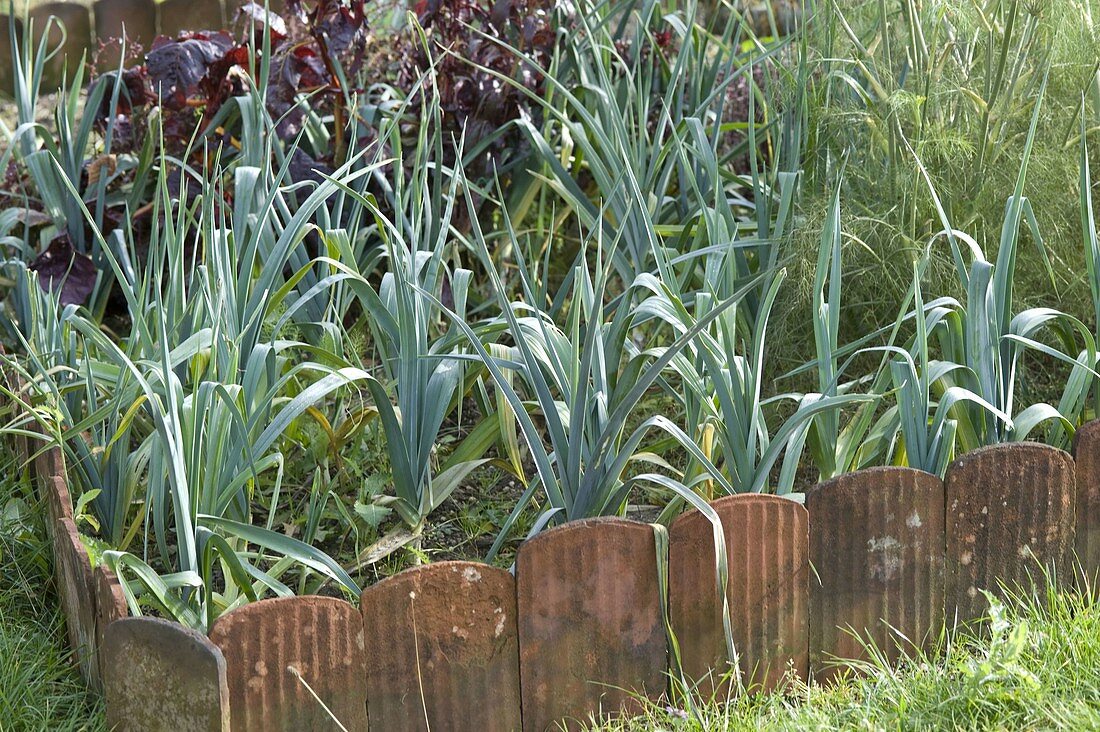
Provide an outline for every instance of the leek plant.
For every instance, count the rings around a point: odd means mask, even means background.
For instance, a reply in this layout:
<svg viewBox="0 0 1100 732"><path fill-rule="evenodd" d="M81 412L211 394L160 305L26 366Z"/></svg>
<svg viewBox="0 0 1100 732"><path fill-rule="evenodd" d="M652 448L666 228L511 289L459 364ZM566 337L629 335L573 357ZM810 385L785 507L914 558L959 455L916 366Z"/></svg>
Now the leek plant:
<svg viewBox="0 0 1100 732"><path fill-rule="evenodd" d="M843 352L885 352L889 363L864 379L873 393L892 396L895 403L873 422L871 413L858 410L844 430L834 414L824 416L811 433L811 439L823 434L842 438L825 442L847 448L834 452L815 450L815 461L837 473L860 465L833 456L883 459L942 475L951 459L963 451L998 442L1025 439L1043 425L1051 443L1068 448L1086 398L1096 362L1095 339L1078 319L1050 308L1034 308L1012 314L1013 275L1021 226L1026 221L1042 258L1047 258L1032 208L1023 192L1043 91L1040 87L1014 192L1006 206L996 262L989 263L974 238L950 226L948 215L920 160L915 161L926 182L944 228L914 265L913 282L902 307L915 300L915 307L891 326L891 344L904 323L912 320L917 327L909 349L893 346L867 347L861 342L838 349L839 322L836 308L840 295L840 239L838 210L834 207L827 219L817 274L818 309L815 324L818 376L822 388L833 388L848 365L837 366ZM1058 407L1043 402L1016 409L1016 375L1020 358L1027 349L1037 351L1073 366ZM940 237L948 241L965 301L946 296L925 304L920 281L928 267L931 247ZM1064 351L1036 340L1043 331L1052 333ZM932 357L933 346L938 346L938 359Z"/></svg>
<svg viewBox="0 0 1100 732"><path fill-rule="evenodd" d="M713 498L714 483L725 493L758 492L792 493L807 429L816 417L873 399L864 394L839 394L807 401L796 395L782 395L768 399L763 397L763 377L767 343L767 321L786 274L782 269L759 282L764 291L752 318L745 315L753 311L739 301L713 319L668 365L680 378L669 391L683 403L686 423L708 460L689 456L688 476L704 478L707 498ZM654 293L638 309L672 326L676 335L686 333L732 291L731 283L736 280L735 262L727 253L715 252L707 264L708 288L694 294L694 309L688 309L683 296L655 278L646 278ZM769 425L767 412L770 405L781 400L793 400L798 406L777 428ZM771 473L783 457L776 484L771 482Z"/></svg>
<svg viewBox="0 0 1100 732"><path fill-rule="evenodd" d="M272 530L285 462L280 442L285 431L310 408L351 385L371 381L372 375L347 363L331 337L307 344L285 337L292 324L304 333L340 333L332 322L305 329L306 306L339 277L329 277L305 288L305 274L329 269L348 270L338 259L300 257L301 267L287 271L327 202L385 163L351 161L311 192L289 216L281 216L286 163L272 177L240 164L229 175L215 160L199 179L203 188L202 205L193 209L177 204L168 189L166 160L162 157L153 215L162 222L143 262L123 229L104 237L73 185L67 188L93 233L127 304L131 334L116 344L88 312L72 305L63 310L30 279L27 289L43 307L24 345L30 357L33 408L63 408L62 439L86 492L96 491L92 505L109 548L101 557L120 574L133 613L150 606L195 628L207 628L220 613L267 593L291 594L287 574L296 571L303 593L320 582L335 581L349 593L358 593L356 582L333 560L309 545ZM273 486L266 522L253 525L253 505L261 499L260 482ZM233 210L217 209L212 202L226 200L218 188L228 176L234 181ZM130 547L139 526L145 528L141 547ZM345 278L366 286L361 277L346 274Z"/></svg>
<svg viewBox="0 0 1100 732"><path fill-rule="evenodd" d="M108 188L124 180L132 203L145 194L148 186L155 181L149 163L153 156L153 136L148 137L142 150L129 154L115 155L116 113L123 95L127 93L120 74L107 74L84 91L89 67L81 60L77 63L73 78L59 90L60 103L54 107L52 132L36 120L48 61L60 50L49 46L51 31L59 24L56 18L50 17L40 35L29 28L25 34L17 34L13 16L8 28L15 81L14 97L18 123L13 131L0 123L0 132L6 140L6 148L0 155L0 168L5 169L12 160L27 172L36 201L51 220L55 234L65 234L76 252L89 255L97 266L106 267L97 238L88 234L80 201L90 204L95 227L104 228ZM109 277L99 277L89 298L88 310L102 318L113 280ZM94 145L97 113L101 109L105 110L102 133ZM4 207L26 207L32 201L7 201ZM94 156L96 175L87 175L90 154ZM23 250L22 256L29 261L37 252ZM79 199L69 194L73 188L79 190Z"/></svg>
<svg viewBox="0 0 1100 732"><path fill-rule="evenodd" d="M845 176L842 165L819 239L813 289L814 307L811 318L816 359L786 374L782 379L812 371L816 378L818 391L798 396L799 409L807 408L822 400L831 400L863 393L866 398L845 401L845 409L823 409L798 437L794 450L800 451L807 446L820 480L827 480L844 473L867 467L888 458L892 446L889 420L875 419L890 382L890 372L887 364L902 327L911 316L906 314L913 297L912 289L901 298L895 322L875 329L851 343L840 345L840 330L843 286L841 193ZM873 371L853 377L849 373L857 357L877 351L886 351ZM885 340L886 346L868 345Z"/></svg>
<svg viewBox="0 0 1100 732"><path fill-rule="evenodd" d="M524 90L544 113L544 123L522 119L517 122L524 129L540 166L535 175L513 188L507 205L518 230L535 214L537 230L560 235L555 227L571 213L585 232L603 226L605 240L619 239L612 253L616 274L625 284L657 265L653 250L696 242L704 232L716 238L709 242L719 246L725 239L698 221L709 206L722 210L730 232L773 220L768 205L777 190L789 195L799 142L773 146L775 176L753 175L749 182L724 170L732 158L763 143L764 133L740 119L730 122L729 88L741 82L749 87L751 114L759 94L753 79L754 64L774 63L784 47L764 47L749 38L746 24L733 19L716 32L696 24L696 4L688 3L682 13L663 14L659 2L601 3L586 4L576 13L577 32L546 76L547 93L541 97ZM746 280L774 263L775 253L770 248L746 267ZM727 134L747 128L746 141L730 149L725 142ZM535 62L514 48L504 49L531 65ZM775 244L764 230L758 244ZM780 139L772 119L764 128ZM669 33L667 48L657 39ZM737 253L747 258L753 251L745 248ZM779 113L767 107L766 118ZM591 178L595 192L584 184ZM515 83L498 74L503 83Z"/></svg>
<svg viewBox="0 0 1100 732"><path fill-rule="evenodd" d="M16 300L29 302L31 306L20 321L27 337L21 339L27 362L25 366L12 358L5 363L34 387L32 393L17 395L25 412L25 423L10 425L32 439L40 439L43 433L68 451L70 472L76 476L93 509L93 524L101 537L113 546L126 548L141 527L131 509L138 491L137 479L139 455L127 449L111 449L117 444L129 444L132 428L128 412L132 407L132 395L127 387L128 374L82 357L83 338L72 323L78 309L71 305L62 308L55 294L45 291L38 285L36 273L23 269Z"/></svg>
<svg viewBox="0 0 1100 732"><path fill-rule="evenodd" d="M1074 0L967 2L818 2L804 29L812 72L807 78L801 211L807 215L807 232L816 231L827 213L838 170L846 159L845 228L855 245L847 252L848 266L862 275L844 282L845 301L861 303L860 311L849 311L844 324L865 334L898 317L897 296L911 287L911 262L921 256L927 241L942 229L937 203L924 179L930 178L951 225L979 237L1001 229L1005 201L1012 197L1034 103L1048 73L1051 79L1033 149L1030 194L1054 260L1077 260L1077 219L1065 204L1064 192L1074 186L1076 170L1066 154L1082 89L1095 81L1097 5ZM792 265L792 297L777 309L775 329L801 341L813 337L803 313L812 306L812 259L804 269ZM931 264L921 275L929 301L940 294L961 295L946 249L937 247ZM1061 309L1082 319L1091 314L1084 280L1063 267L1055 270ZM1036 296L1051 290L1050 274L1040 257L1021 257L1013 277L1021 291Z"/></svg>
<svg viewBox="0 0 1100 732"><path fill-rule="evenodd" d="M702 211L700 225L725 245L711 244L674 258L660 269L664 272L682 270L685 274L673 277L644 277L653 294L641 307L682 334L742 284L747 276L745 250L757 250L757 266L764 268L744 297L716 317L669 365L680 378L677 389L668 389L684 405L687 428L695 430L694 438L722 469L717 482L725 493L773 491L784 495L793 491L796 470L809 432L820 418L833 416L842 408L872 401L872 396L834 392L821 395L782 394L767 400L763 396L765 360L769 319L787 273L758 254L769 242L761 242L761 231L783 236L791 201L782 197L775 216L755 237L739 238L719 206ZM796 402L795 410L773 433L765 413L771 405L784 400ZM689 456L688 476L706 476L707 496L714 487L713 468ZM770 485L770 474L782 454L784 460L775 485ZM833 205L839 212L839 198Z"/></svg>
<svg viewBox="0 0 1100 732"><path fill-rule="evenodd" d="M1007 202L995 262L989 262L977 242L966 233L953 229L934 189L932 193L944 228L942 235L948 242L961 288L966 292L965 305L950 298L941 299L942 322L935 335L944 361L965 366L943 374L939 380L942 389L960 386L980 397L987 405L971 400L953 405L952 412L958 421L957 438L962 451L1003 441L1026 439L1040 425L1063 431L1068 441L1076 429L1073 410L1067 415L1049 403L1032 404L1017 412L1016 377L1020 358L1026 350L1033 350L1070 365L1075 370L1095 374L1097 355L1095 338L1081 320L1052 308L1032 308L1013 314L1014 276L1021 228L1026 221L1036 246L1049 271L1050 266L1035 216L1024 190L1046 83L1039 89L1013 194ZM1088 393L1088 380L1070 377L1060 403L1064 405L1080 404ZM1061 349L1036 340L1044 333L1053 334ZM966 252L970 255L970 265L966 264Z"/></svg>
<svg viewBox="0 0 1100 732"><path fill-rule="evenodd" d="M951 460L966 449L999 441L1027 439L1041 424L1048 423L1047 438L1050 443L1068 450L1095 373L1096 356L1094 343L1084 326L1071 317L1049 309L1029 309L1011 319L1007 333L998 334L987 308L1000 297L990 278L991 265L976 250L970 277L977 286L970 292L967 307L952 298L940 298L926 305L921 294L919 265L914 264L915 320L916 329L911 350L886 347L894 356L889 365L895 403L880 420L873 433L890 442L895 462L942 476ZM1027 346L1074 365L1058 407L1043 403L1030 405L1014 414L1014 377L1018 359ZM1076 360L1033 339L1041 328L1051 328L1071 350L1080 342L1085 346ZM938 344L944 360L931 359L932 344ZM901 438L894 451L894 439ZM969 302L981 303L970 309Z"/></svg>
<svg viewBox="0 0 1100 732"><path fill-rule="evenodd" d="M929 189L944 231L933 237L915 266L913 284L903 299L897 322L843 347L839 346L841 283L841 233L838 184L823 231L815 279L816 305L814 327L817 359L814 363L821 394L835 395L864 386L871 395L886 395L892 382L896 406L877 416L870 404L857 408L845 425L836 411L818 416L807 436L811 451L823 479L882 460L893 460L941 475L955 453L998 442L1025 439L1042 425L1056 444L1068 445L1076 425L1076 413L1087 394L1096 359L1095 339L1078 319L1051 308L1034 308L1013 314L1013 277L1021 228L1026 221L1043 261L1047 256L1030 203L1023 193L1045 85L1040 85L1013 194L1006 206L996 262L988 262L975 239L951 226L947 212L919 158L915 161ZM1041 403L1016 409L1016 376L1021 356L1031 349L1073 366L1059 407ZM964 302L946 296L924 305L919 282L928 270L932 246L942 238L948 242L961 289L967 293ZM844 383L844 374L857 355L883 351L884 355L878 370ZM910 349L893 346L903 325L912 319L918 328ZM889 331L887 346L866 346L867 340ZM1061 349L1036 340L1044 333L1052 333ZM930 338L938 347L938 360L931 357ZM854 354L841 364L844 353ZM915 297L916 308L907 311Z"/></svg>
<svg viewBox="0 0 1100 732"><path fill-rule="evenodd" d="M937 399L934 387L942 383L951 373L965 368L961 364L932 360L930 356L930 333L935 331L949 311L933 303L926 309L923 299L917 267L914 266L915 319L916 329L912 351L887 347L895 356L889 363L889 373L894 387L893 394L895 403L880 420L875 432L888 442L887 454L895 454L894 462L943 477L949 464L955 458L958 420L952 416L956 405L968 403L978 410L983 410L1008 425L1013 424L1010 417L976 393L959 386L941 388Z"/></svg>
<svg viewBox="0 0 1100 732"><path fill-rule="evenodd" d="M386 381L372 377L367 383L385 435L394 491L377 502L397 512L408 529L404 544L419 537L427 518L474 469L488 461L481 457L494 441L493 422L468 434L444 463L437 455L437 444L445 422L460 406L471 385L460 347L463 339L454 324L448 326L440 300L449 298L451 313L465 322L472 271L448 264L454 255L452 218L458 194L459 177L443 166L443 146L438 98L424 105L413 150L406 150L397 124L392 125L389 140L400 163L392 165L390 175L379 175L392 215L385 214L374 199L338 185L372 212L383 249L382 261L387 269L376 288L362 280L357 290ZM374 562L402 545L388 536L378 543L389 547L386 553L370 547L365 553Z"/></svg>
<svg viewBox="0 0 1100 732"><path fill-rule="evenodd" d="M874 374L844 381L851 358L842 364L840 360L845 351L839 343L842 291L841 183L845 177L841 171L821 236L814 282L815 306L812 320L813 324L818 392L802 396L801 403L804 407L821 399L832 399L865 388L873 395L879 396L884 389L885 374L881 366ZM805 434L805 438L818 471L820 480L827 480L849 471L865 467L872 459L879 446L868 439L873 425L876 404L866 403L857 407L846 423L840 410L828 410L816 417Z"/></svg>
<svg viewBox="0 0 1100 732"><path fill-rule="evenodd" d="M713 527L717 589L722 606L728 657L737 665L725 592L728 573L724 534L716 511L693 489L703 476L685 482L673 467L641 445L651 431L662 432L706 468L708 476L720 473L690 436L664 415L649 416L632 428L631 419L643 397L658 383L669 364L723 313L746 296L748 286L731 293L659 351L637 349L633 341L650 314L636 304L647 293L649 275L641 275L621 292L613 294L608 290L624 228L620 227L611 241L604 241L604 228L598 225L584 241L578 263L562 287L569 288L569 309L560 325L542 306L535 288L536 273L528 269L506 208L501 215L515 255L522 300L512 302L496 269L477 215L471 216L472 238L501 309L500 322L477 331L428 292L421 293L443 310L467 339L477 358L487 368L521 432L536 470L489 550L487 561L494 559L519 517L541 489L546 502L529 535L533 535L552 523L592 517L624 515L634 487L658 486L702 513ZM482 341L502 325L511 343ZM668 541L663 525L653 525L658 547ZM473 215L474 203L466 187L467 205ZM544 431L537 426L532 414L541 417ZM660 472L644 472L651 465L664 469Z"/></svg>
<svg viewBox="0 0 1100 732"><path fill-rule="evenodd" d="M501 324L512 343L483 344L484 333L473 330L458 314L429 295L462 332L504 396L523 435L536 470L489 552L490 559L496 554L517 519L541 489L547 504L532 530L537 532L551 522L623 514L633 487L649 482L669 488L713 519L713 511L686 484L664 473L640 473L637 468L656 462L660 467L671 467L640 447L651 429L663 432L702 462L711 465L695 443L666 416L650 416L631 430L628 423L640 400L657 383L666 367L704 328L745 295L745 288L731 294L658 354L631 346L638 325L650 317L635 305L646 292L645 276L614 297L608 291L616 249L624 232L621 226L614 241L604 241L604 229L598 226L585 241L584 263L591 248L592 269L580 262L565 283L572 301L568 315L560 325L541 307L535 292L536 273L526 267L510 217L503 211L504 226L515 250L523 300L512 302L493 262L478 218L472 218L473 247L480 256L501 309ZM545 434L536 426L531 411L542 417ZM467 203L473 211L473 202L467 190ZM531 401L520 396L521 388Z"/></svg>
<svg viewBox="0 0 1100 732"><path fill-rule="evenodd" d="M1100 338L1100 239L1097 234L1092 192L1093 185L1090 167L1084 106L1082 109L1079 148L1080 155L1079 204L1081 233L1086 271L1093 308L1094 338ZM1089 367L1095 368L1095 361L1090 363L1088 353L1082 351L1068 378L1058 409L1072 424L1078 425L1084 422L1089 404L1089 394L1092 393L1092 418L1100 417L1100 389L1095 389L1095 378ZM1070 442L1065 431L1056 426L1047 438L1052 444L1069 450Z"/></svg>

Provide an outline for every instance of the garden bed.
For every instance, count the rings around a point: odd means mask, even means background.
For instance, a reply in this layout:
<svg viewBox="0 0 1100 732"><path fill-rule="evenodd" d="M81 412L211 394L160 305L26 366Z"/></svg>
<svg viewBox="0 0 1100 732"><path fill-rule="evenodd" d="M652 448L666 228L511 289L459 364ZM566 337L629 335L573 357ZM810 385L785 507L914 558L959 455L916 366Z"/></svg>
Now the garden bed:
<svg viewBox="0 0 1100 732"><path fill-rule="evenodd" d="M640 713L644 699L665 699L670 672L709 698L739 690L774 691L794 679L825 683L849 661L869 661L872 648L889 661L930 650L946 627L983 620L990 601L1006 592L1022 597L1051 586L1071 589L1080 577L1095 577L1100 563L1082 564L1079 578L1071 573L1075 557L1092 557L1100 486L1092 472L1100 455L1100 421L1079 430L1079 463L1059 450L1034 444L996 446L965 455L948 468L946 483L920 470L875 468L853 473L811 490L806 508L782 498L747 494L713 502L730 567L722 602L715 572L715 529L702 514L685 514L669 529L667 547L658 552L653 526L615 519L568 523L521 547L515 574L471 562L438 562L405 571L365 591L358 609L342 600L307 596L259 601L221 617L207 637L161 619L127 618L125 598L113 573L91 565L75 527L60 450L23 454L48 511L61 599L75 652L88 683L106 691L108 725L116 730L157 728L166 715L185 728L235 730L326 728L335 718L345 729L538 729L606 714ZM740 671L728 671L728 631Z"/></svg>
<svg viewBox="0 0 1100 732"><path fill-rule="evenodd" d="M0 427L45 503L60 599L81 673L106 696L108 722L122 729L159 728L169 716L203 729L538 729L718 698L830 683L842 666L903 663L961 625L978 625L1007 592L1070 591L1099 570L1100 250L1091 191L1100 43L1069 0L1042 9L1018 3L895 13L879 2L824 6L805 18L786 3L699 9L694 3L421 2L410 8L350 0L306 0L279 13L248 4L231 24L221 4L215 30L188 29L126 53L110 43L48 99L66 52L12 33L15 101L0 155L3 406ZM85 44L93 30L73 20L73 42Z"/></svg>

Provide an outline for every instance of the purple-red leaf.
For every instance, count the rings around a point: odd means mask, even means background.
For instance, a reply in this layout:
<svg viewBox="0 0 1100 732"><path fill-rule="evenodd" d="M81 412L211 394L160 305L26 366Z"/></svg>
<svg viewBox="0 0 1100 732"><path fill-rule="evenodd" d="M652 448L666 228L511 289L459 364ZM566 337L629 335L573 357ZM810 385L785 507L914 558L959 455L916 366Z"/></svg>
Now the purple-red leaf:
<svg viewBox="0 0 1100 732"><path fill-rule="evenodd" d="M196 95L199 90L199 84L206 75L210 66L224 57L235 45L231 36L224 32L211 33L184 33L174 40L159 36L145 59L154 94L160 93L164 107L177 110L184 108L188 99Z"/></svg>
<svg viewBox="0 0 1100 732"><path fill-rule="evenodd" d="M255 24L258 36L265 26L270 32L272 44L279 42L287 37L287 25L283 18L277 14L266 10L264 6L250 1L240 7L237 14L238 18Z"/></svg>
<svg viewBox="0 0 1100 732"><path fill-rule="evenodd" d="M83 304L94 288L97 276L97 270L90 257L75 251L67 234L62 234L52 240L47 249L28 265L29 269L38 273L40 286L46 291L55 291L60 287L60 301L62 305Z"/></svg>

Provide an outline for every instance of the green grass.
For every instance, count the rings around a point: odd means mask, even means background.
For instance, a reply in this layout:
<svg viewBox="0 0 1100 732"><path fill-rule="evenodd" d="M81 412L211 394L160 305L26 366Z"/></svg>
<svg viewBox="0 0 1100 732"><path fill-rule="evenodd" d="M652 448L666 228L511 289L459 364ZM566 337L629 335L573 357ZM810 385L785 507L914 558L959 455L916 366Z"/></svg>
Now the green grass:
<svg viewBox="0 0 1100 732"><path fill-rule="evenodd" d="M992 2L922 2L914 25L934 50L935 64L913 69L914 46L903 3L871 0L820 3L808 39L814 83L805 101L811 128L802 161L805 178L797 223L785 245L790 277L778 301L772 339L793 344L772 358L773 374L795 367L813 338L809 328L818 238L836 184L835 171L844 155L849 156L843 190L845 278L842 341L853 340L894 319L898 299L911 282L911 263L941 227L918 159L945 205L952 225L969 233L994 257L1007 199L1012 195L1038 86L1050 70L1024 195L1030 198L1054 269L1054 285L1026 236L1015 279L1022 306L1055 303L1089 323L1093 319L1085 280L1077 205L1078 171L1073 154L1083 93L1089 95L1085 114L1090 131L1099 112L1090 94L1100 50L1100 5L1076 0L1020 1L1014 31L1005 36L1005 19L1015 0ZM937 246L925 284L927 293L958 295L946 247ZM996 63L1002 51L1025 60L1018 74L1006 73L1000 78L1017 80L993 96ZM957 45L973 52L958 61L948 53L947 32L957 33ZM999 133L986 135L983 97L997 99L988 123ZM841 18L867 52L861 55L843 28ZM843 78L851 80L869 95L860 100ZM995 19L992 40L979 30ZM1024 38L1024 27L1033 24L1029 42ZM851 59L861 59L863 71Z"/></svg>
<svg viewBox="0 0 1100 732"><path fill-rule="evenodd" d="M700 704L698 720L678 709L655 705L647 715L598 727L601 732L771 729L786 730L896 729L903 730L1100 729L1100 605L1076 594L1051 592L1041 601L1011 601L992 612L991 630L983 638L960 634L955 642L935 656L909 662L892 671L881 664L867 664L861 677L849 678L828 689L797 687L786 692L737 701L723 708L715 704Z"/></svg>
<svg viewBox="0 0 1100 732"><path fill-rule="evenodd" d="M0 732L40 730L105 730L102 702L86 688L68 656L65 628L52 578L52 555L44 534L43 508L34 497L26 481L12 479L16 473L11 456L0 450L0 619Z"/></svg>

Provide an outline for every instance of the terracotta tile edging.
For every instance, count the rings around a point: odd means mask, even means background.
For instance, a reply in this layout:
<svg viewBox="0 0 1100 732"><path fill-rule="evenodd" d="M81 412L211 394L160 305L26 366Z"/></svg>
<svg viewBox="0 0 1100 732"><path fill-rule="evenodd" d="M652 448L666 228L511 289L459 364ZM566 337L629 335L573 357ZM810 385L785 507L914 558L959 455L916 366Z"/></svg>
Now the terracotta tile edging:
<svg viewBox="0 0 1100 732"><path fill-rule="evenodd" d="M1035 442L1014 442L983 447L963 454L948 467L945 478L946 522L946 546L945 550L947 615L948 623L982 621L989 606L983 592L1002 598L1001 584L1010 591L1041 592L1047 579L1058 586L1071 587L1073 555L1076 532L1076 461L1068 452Z"/></svg>
<svg viewBox="0 0 1100 732"><path fill-rule="evenodd" d="M366 640L368 725L371 732L420 732L426 729L465 729L489 732L512 732L521 726L518 631L515 580L507 570L471 561L441 561L408 568L363 590L360 606Z"/></svg>
<svg viewBox="0 0 1100 732"><path fill-rule="evenodd" d="M137 617L118 620L107 630L104 647L104 662L112 669L105 679L107 726L116 732L147 732L164 729L192 732L230 732L230 718L226 661L219 649L204 635L174 622L156 618Z"/></svg>
<svg viewBox="0 0 1100 732"><path fill-rule="evenodd" d="M150 636L164 640L159 649L169 659L197 648L207 648L211 668L221 669L211 686L226 705L232 703L232 690L250 679L262 648L292 650L299 656L274 659L280 664L297 667L299 658L318 670L329 669L332 673L311 676L323 697L346 695L335 703L353 706L351 729L365 729L368 720L358 715L357 697L362 696L364 713L367 697L366 680L372 671L371 650L362 646L371 617L364 608L377 602L382 609L401 604L378 601L386 586L412 589L435 573L441 574L450 567L460 573L467 563L439 563L440 569L412 569L365 590L376 594L358 607L331 598L303 597L265 600L222 615L208 639L168 620L127 618L128 610L118 577L104 566L91 566L75 526L61 445L35 451L32 440L26 449L35 459L25 462L38 496L48 504L49 520L45 523L54 552L59 594L75 641L74 655L90 685L102 692L123 680L143 677L129 663L124 671L113 666L111 649L112 638L130 637L134 621L161 628ZM1050 525L1026 528L1055 532L1054 555L1073 544L1075 533L1100 520L1083 514L1089 501L1073 499L1089 491L1100 494L1100 462L1100 420L1081 427L1077 459L1033 443L990 447L964 454L949 466L948 476L958 482L968 474L967 463L990 460L1013 469L1012 453L1020 455L1020 469L1057 472L1050 491L1060 497L1060 511L1035 516ZM650 531L646 524L609 518L571 522L546 532L525 543L519 569L543 552L544 542L587 550L589 543L601 549L616 536L627 550L621 559L627 572L635 572L652 561L641 530ZM553 665L554 658L525 655L523 594L515 589L518 655L528 663ZM270 698L293 706L302 692L292 683ZM227 709L212 709L208 716L220 732L230 729ZM1010 575L1025 563L1013 553L999 569ZM944 486L945 525L952 520L951 496ZM943 562L950 562L949 526L944 526ZM874 468L862 472L885 479L898 469ZM726 503L782 500L763 497L756 499L723 499ZM17 374L4 374L8 387L19 387ZM814 528L812 511L807 514L812 554ZM521 685L524 660L517 660L516 683ZM401 620L388 617L382 621L391 628L400 628ZM235 730L249 727L248 713L243 713ZM163 690L171 678L149 678ZM380 643L386 632L375 627L373 642ZM280 620L281 629L272 636L270 619ZM455 613L462 612L464 600L451 600ZM568 567L553 567L565 578L573 574ZM1056 579L1068 587L1068 573L1059 572ZM245 659L253 665L241 676L241 663ZM532 576L522 577L515 583L532 585ZM988 479L983 470L975 472L977 482ZM527 587L541 595L545 587ZM696 519L681 519L681 528ZM500 576L502 588L512 581ZM560 645L560 639L548 639L552 646ZM164 718L165 728L171 728L172 720ZM449 624L441 630L455 633ZM1084 465L1093 458L1096 466ZM121 713L121 707L107 713Z"/></svg>
<svg viewBox="0 0 1100 732"><path fill-rule="evenodd" d="M101 690L97 657L95 622L96 615L93 571L91 561L74 522L68 518L62 518L53 524L54 532L53 544L55 576L61 607L65 615L69 642L82 675L91 688Z"/></svg>
<svg viewBox="0 0 1100 732"><path fill-rule="evenodd" d="M520 666L521 711L524 732L541 732L563 723L576 731L591 714L632 714L644 709L640 694L657 701L666 695L668 678L668 644L658 577L657 547L652 526L640 522L608 517L572 521L545 531L524 543L517 552L515 569Z"/></svg>
<svg viewBox="0 0 1100 732"><path fill-rule="evenodd" d="M1080 427L1076 432L1072 450L1075 462L1076 495L1075 500L1075 520L1076 524L1075 551L1077 560L1081 565L1081 571L1076 579L1079 588L1096 587L1100 574L1100 420L1095 420Z"/></svg>
<svg viewBox="0 0 1100 732"><path fill-rule="evenodd" d="M54 557L54 575L61 606L66 609L66 620L75 661L89 686L102 693L103 681L100 653L107 628L114 621L128 616L129 612L117 576L105 566L92 566L75 525L71 493L68 486L62 446L54 445L44 449L34 449L28 437L15 441L16 458L25 464L33 487L47 508L46 532ZM24 386L17 373L8 373L5 380L11 391L19 394ZM28 429L38 431L33 423ZM19 402L9 402L18 408Z"/></svg>
<svg viewBox="0 0 1100 732"><path fill-rule="evenodd" d="M225 660L229 712L235 732L267 732L337 728L333 719L350 731L366 729L367 676L363 621L359 608L341 599L314 595L297 595L264 599L244 605L220 616L209 630L209 642L218 648Z"/></svg>
<svg viewBox="0 0 1100 732"><path fill-rule="evenodd" d="M787 682L789 673L805 681L808 677L809 529L809 514L804 506L786 497L756 493L741 493L708 502L721 521L727 553L728 576L725 591L735 652L739 658L743 691L753 693L772 690ZM671 626L677 638L685 681L696 686L703 698L724 698L738 689L727 676L733 670L729 662L717 576L713 526L703 513L689 510L672 521L669 530L669 598Z"/></svg>
<svg viewBox="0 0 1100 732"><path fill-rule="evenodd" d="M78 628L77 635L87 640L88 646L73 649L85 679L90 686L98 691L103 690L103 671L100 660L102 645L108 626L116 620L127 617L129 612L118 577L104 565L92 566L77 532L69 538L79 546L74 546L69 560L87 562L87 567L69 567L70 574L80 573L85 580L75 597L64 598L73 614L66 616L66 623L86 626ZM54 446L47 451L48 459L44 461L35 460L33 472L36 476L40 498L46 502L52 520L46 523L53 547L58 545L57 533L61 524L71 522L75 531L72 501L65 474L63 455L60 447ZM36 470L42 465L59 467L59 472L44 476ZM58 582L58 592L72 594L73 587L63 582ZM57 568L66 558L54 556L54 563Z"/></svg>
<svg viewBox="0 0 1100 732"><path fill-rule="evenodd" d="M944 622L945 544L944 483L938 476L908 467L873 467L838 476L807 491L806 502L810 523L810 560L815 572L810 584L809 634L811 674L816 682L827 683L840 672L836 661L869 660L868 640L891 664L916 650L926 650L938 636Z"/></svg>

